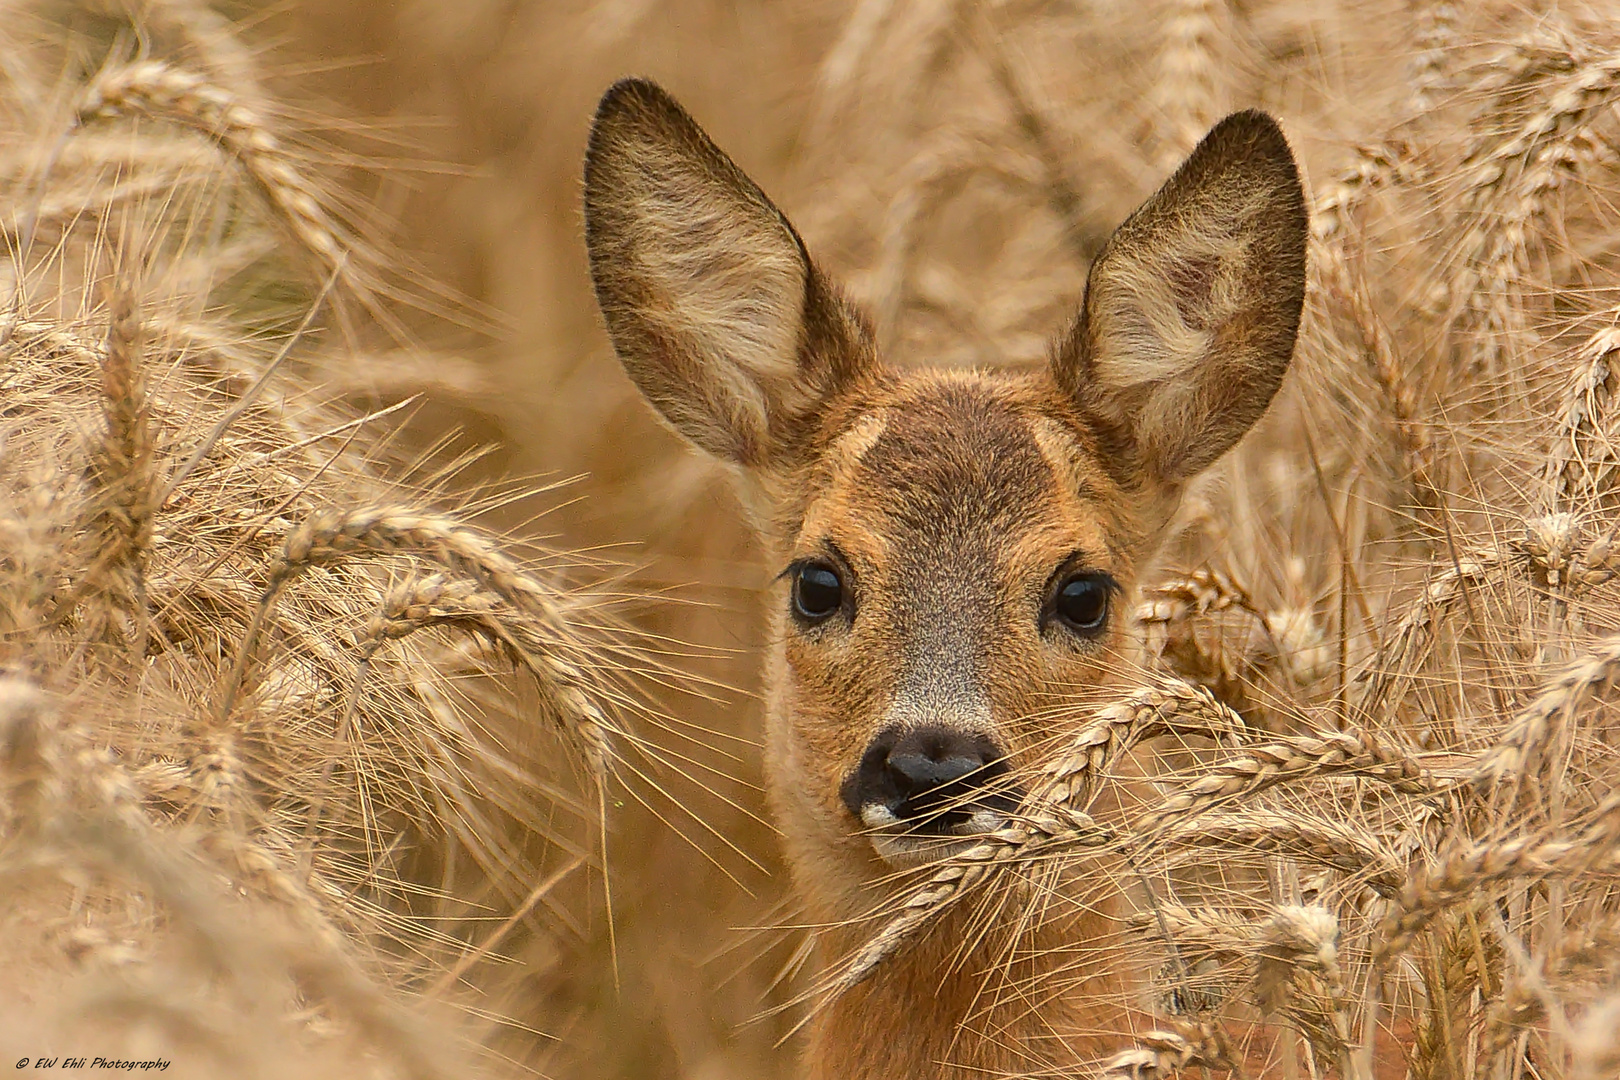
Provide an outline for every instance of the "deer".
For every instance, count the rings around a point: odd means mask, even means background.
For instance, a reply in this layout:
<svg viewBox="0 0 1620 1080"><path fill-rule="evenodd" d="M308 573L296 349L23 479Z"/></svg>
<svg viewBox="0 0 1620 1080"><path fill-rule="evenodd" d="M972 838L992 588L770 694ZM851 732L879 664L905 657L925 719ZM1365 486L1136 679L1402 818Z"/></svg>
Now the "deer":
<svg viewBox="0 0 1620 1080"><path fill-rule="evenodd" d="M1229 451L1266 411L1290 365L1304 301L1308 217L1298 166L1276 119L1254 110L1220 120L1155 194L1118 226L1091 265L1076 316L1039 366L987 370L929 367L926 357L881 357L870 322L819 267L790 221L658 84L629 78L606 90L589 135L584 182L585 237L596 298L614 349L630 379L669 428L728 467L773 569L765 669L767 795L793 885L829 956L858 948L859 918L907 872L956 854L1017 812L1019 767L1054 743L1052 704L1107 684L1130 634L1127 599L1166 536L1185 487ZM1124 960L1057 972L1062 944L1105 934L1106 908L1033 927L993 927L951 916L811 1018L802 1069L811 1080L995 1076L1091 1060L1103 1014L1126 999ZM984 972L1007 957L1007 935L1026 931L1041 939L1018 951L1021 986L1061 977L1063 1000L985 999Z"/></svg>

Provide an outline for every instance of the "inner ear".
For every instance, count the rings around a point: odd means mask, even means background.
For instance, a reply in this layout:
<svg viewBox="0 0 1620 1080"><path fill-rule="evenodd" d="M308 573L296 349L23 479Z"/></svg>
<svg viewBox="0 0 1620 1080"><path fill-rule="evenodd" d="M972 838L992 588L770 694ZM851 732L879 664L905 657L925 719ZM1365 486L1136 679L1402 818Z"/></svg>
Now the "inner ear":
<svg viewBox="0 0 1620 1080"><path fill-rule="evenodd" d="M1091 269L1080 318L1053 358L1052 372L1112 450L1107 463L1129 486L1180 484L1216 461L1255 423L1279 387L1293 351L1304 296L1307 217L1298 171L1280 127L1266 114L1245 111L1218 123L1165 185L1117 230Z"/></svg>
<svg viewBox="0 0 1620 1080"><path fill-rule="evenodd" d="M617 353L630 377L668 423L693 444L719 458L748 467L768 466L792 446L819 405L871 361L870 342L862 324L815 269L801 240L783 214L665 91L644 79L619 82L603 96L591 134L585 173L586 238L597 299Z"/></svg>

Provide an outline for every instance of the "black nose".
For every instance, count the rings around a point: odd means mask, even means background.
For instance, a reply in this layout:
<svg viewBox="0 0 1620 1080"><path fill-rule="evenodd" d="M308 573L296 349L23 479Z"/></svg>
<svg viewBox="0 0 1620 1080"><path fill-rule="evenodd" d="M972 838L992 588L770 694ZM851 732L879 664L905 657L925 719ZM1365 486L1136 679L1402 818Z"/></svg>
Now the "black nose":
<svg viewBox="0 0 1620 1080"><path fill-rule="evenodd" d="M950 827L966 823L977 809L992 809L1006 814L1017 808L1017 796L1004 781L997 784L1009 771L1005 756L987 736L938 725L884 732L871 742L858 767L845 781L840 794L852 814L862 818L865 807L878 806L924 830L947 832Z"/></svg>

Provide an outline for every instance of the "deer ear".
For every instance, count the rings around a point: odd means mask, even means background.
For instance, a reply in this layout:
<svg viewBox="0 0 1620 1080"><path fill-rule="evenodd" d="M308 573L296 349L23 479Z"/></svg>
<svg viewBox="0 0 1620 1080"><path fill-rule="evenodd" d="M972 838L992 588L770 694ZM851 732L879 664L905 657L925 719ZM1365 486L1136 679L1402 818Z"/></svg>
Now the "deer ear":
<svg viewBox="0 0 1620 1080"><path fill-rule="evenodd" d="M794 440L816 407L868 362L872 348L861 323L816 273L799 237L783 215L664 90L649 81L630 79L611 86L599 105L590 137L585 170L585 232L596 295L616 351L632 380L672 426L697 446L722 459L748 466L763 466Z"/></svg>
<svg viewBox="0 0 1620 1080"><path fill-rule="evenodd" d="M1169 181L1116 231L1091 269L1081 316L1052 361L1053 375L1097 428L1128 482L1171 486L1192 477L1224 454L1262 415L1283 379L1294 347L1303 302L1308 218L1297 168L1281 130L1271 116L1247 110L1218 122Z"/></svg>

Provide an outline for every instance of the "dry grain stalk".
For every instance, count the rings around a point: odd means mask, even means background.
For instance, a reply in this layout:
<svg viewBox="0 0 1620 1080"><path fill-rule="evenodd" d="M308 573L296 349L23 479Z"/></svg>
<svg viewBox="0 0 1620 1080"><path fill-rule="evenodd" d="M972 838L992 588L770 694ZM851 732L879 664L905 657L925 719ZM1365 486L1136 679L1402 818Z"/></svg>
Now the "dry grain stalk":
<svg viewBox="0 0 1620 1080"><path fill-rule="evenodd" d="M884 213L879 239L879 258L869 286L875 331L880 342L890 342L898 335L901 318L911 297L916 252L931 215L953 198L970 180L984 177L1017 192L1039 192L1043 186L1044 169L1039 159L1011 152L1007 146L986 140L948 136L940 139L917 154L900 172L898 189Z"/></svg>
<svg viewBox="0 0 1620 1080"><path fill-rule="evenodd" d="M240 1008L270 1016L274 982L289 978L302 993L336 1006L413 1080L451 1080L441 1047L421 1021L363 973L351 954L351 943L327 919L306 886L284 873L280 861L247 837L215 829L197 836L196 850L188 850L153 822L132 779L108 751L88 745L85 733L62 721L47 695L23 679L0 679L0 786L14 818L0 856L8 880L39 870L50 871L82 888L90 874L122 877L148 892L168 913L178 933L193 940L208 970ZM260 934L243 933L214 880L221 869L236 886L275 902L285 924L257 925ZM151 1004L132 1003L136 1017ZM172 1019L182 1005L165 1010Z"/></svg>
<svg viewBox="0 0 1620 1080"><path fill-rule="evenodd" d="M1249 688L1254 672L1246 657L1239 668L1234 666L1218 639L1212 649L1199 635L1196 620L1211 613L1240 610L1253 618L1275 646L1277 642L1268 617L1255 603L1248 592L1228 575L1206 566L1160 583L1143 592L1143 600L1136 610L1136 621L1148 631L1148 640L1159 660L1179 677L1209 688L1218 700L1240 711L1254 708Z"/></svg>
<svg viewBox="0 0 1620 1080"><path fill-rule="evenodd" d="M1482 548L1460 553L1451 565L1435 574L1376 652L1362 667L1355 680L1355 701L1359 710L1370 715L1399 705L1401 694L1420 662L1422 653L1435 636L1441 617L1463 598L1464 591L1487 582L1503 566L1521 555L1492 548Z"/></svg>
<svg viewBox="0 0 1620 1080"><path fill-rule="evenodd" d="M1433 107L1437 100L1450 86L1455 60L1454 55L1463 43L1457 29L1458 15L1457 5L1447 0L1414 0L1408 5L1415 17L1413 39L1414 54L1409 64L1408 79L1410 87L1408 111L1411 116L1420 117Z"/></svg>
<svg viewBox="0 0 1620 1080"><path fill-rule="evenodd" d="M1159 30L1158 72L1149 100L1161 167L1173 167L1192 148L1216 120L1229 111L1227 85L1229 78L1221 53L1230 46L1232 36L1229 21L1234 17L1225 0L1174 0Z"/></svg>
<svg viewBox="0 0 1620 1080"><path fill-rule="evenodd" d="M1547 749L1564 736L1576 712L1620 677L1620 634L1598 642L1584 656L1571 664L1513 718L1495 745L1480 755L1469 777L1475 785L1489 792L1504 784L1517 785L1540 778Z"/></svg>
<svg viewBox="0 0 1620 1080"><path fill-rule="evenodd" d="M93 342L71 333L54 323L40 320L23 318L13 313L0 314L0 365L9 362L18 351L43 352L48 357L58 357L82 364L97 365L101 364L105 343ZM7 379L9 372L0 369L0 379Z"/></svg>
<svg viewBox="0 0 1620 1080"><path fill-rule="evenodd" d="M1136 620L1146 625L1159 625L1183 621L1192 617L1236 608L1263 619L1263 614L1246 591L1228 575L1212 568L1203 567L1181 576L1170 578L1143 591L1143 603L1137 608Z"/></svg>
<svg viewBox="0 0 1620 1080"><path fill-rule="evenodd" d="M1426 506L1437 502L1433 437L1422 404L1409 372L1411 361L1400 354L1389 328L1376 308L1358 246L1347 239L1331 250L1319 244L1322 256L1317 262L1326 293L1347 314L1359 340L1361 354L1387 406L1400 442L1405 466Z"/></svg>
<svg viewBox="0 0 1620 1080"><path fill-rule="evenodd" d="M237 96L197 73L181 70L160 61L144 61L103 70L87 87L77 109L78 122L127 114L144 115L196 130L213 141L237 162L297 243L317 261L325 274L352 281L348 260L358 247L322 205L319 189L303 174L295 157L269 128L267 119Z"/></svg>
<svg viewBox="0 0 1620 1080"><path fill-rule="evenodd" d="M1199 777L1131 823L1138 832L1147 833L1201 813L1224 802L1249 798L1280 784L1327 776L1355 776L1383 783L1398 792L1415 795L1436 795L1445 789L1413 757L1367 730L1347 730L1281 737L1263 746L1244 746L1242 756L1204 766Z"/></svg>
<svg viewBox="0 0 1620 1080"><path fill-rule="evenodd" d="M1280 904L1256 919L1213 908L1193 908L1163 902L1150 911L1130 916L1131 929L1161 939L1172 954L1174 970L1207 967L1211 962L1231 971L1228 986L1246 985L1257 1006L1268 1015L1282 1015L1332 1061L1343 1061L1349 1045L1345 990L1338 954L1339 919L1321 906Z"/></svg>
<svg viewBox="0 0 1620 1080"><path fill-rule="evenodd" d="M593 695L598 692L584 668L569 656L584 657L590 652L578 641L559 607L555 592L497 549L484 534L452 518L395 506L371 506L350 511L330 509L318 511L288 533L281 555L272 568L259 604L226 687L220 711L221 723L227 717L254 646L258 631L282 591L307 570L357 554L413 553L430 559L489 590L526 616L533 626L512 640L527 639L519 649L546 691L548 701L565 731L583 750L594 775L603 779L611 769L611 735L617 728Z"/></svg>
<svg viewBox="0 0 1620 1080"><path fill-rule="evenodd" d="M1312 266L1321 272L1332 264L1323 260L1324 255L1331 259L1341 253L1341 245L1363 203L1373 193L1393 183L1409 186L1421 177L1409 146L1397 142L1387 144L1365 143L1356 145L1354 162L1339 173L1316 194L1312 206L1310 227L1313 242L1319 246Z"/></svg>
<svg viewBox="0 0 1620 1080"><path fill-rule="evenodd" d="M121 608L133 624L129 635L137 663L144 657L147 626L146 568L152 543L156 508L153 437L143 369L144 334L132 287L126 282L114 287L109 307L110 320L101 360L101 397L105 431L91 452L89 478L96 488L93 520L87 524L96 558L85 570L80 589ZM111 613L100 609L90 617L103 626L111 619Z"/></svg>
<svg viewBox="0 0 1620 1080"><path fill-rule="evenodd" d="M1620 450L1611 434L1610 413L1620 380L1615 364L1620 357L1620 327L1612 326L1597 330L1575 355L1576 366L1565 395L1543 472L1546 509L1549 513L1593 506L1612 488L1616 474L1620 469Z"/></svg>
<svg viewBox="0 0 1620 1080"><path fill-rule="evenodd" d="M1067 846L1100 846L1110 839L1082 809L1096 781L1115 760L1143 740L1163 734L1219 739L1230 738L1247 730L1241 718L1206 689L1176 680L1144 688L1102 709L1071 739L1065 750L1040 768L1040 776L1032 783L1030 799L1013 825L983 837L973 848L944 862L924 883L906 895L873 937L834 975L828 986L834 998L868 978L882 962L907 947L916 936L952 905L1000 871Z"/></svg>
<svg viewBox="0 0 1620 1080"><path fill-rule="evenodd" d="M1466 590L1489 584L1509 570L1530 571L1526 576L1537 586L1582 593L1610 582L1620 571L1620 550L1616 549L1613 535L1604 535L1588 544L1582 542L1578 519L1569 513L1554 513L1525 519L1523 534L1494 547L1477 547L1459 553L1453 564L1435 574L1376 652L1362 666L1355 679L1357 708L1369 714L1393 710L1420 663L1424 650L1435 637L1441 618L1462 600Z"/></svg>
<svg viewBox="0 0 1620 1080"><path fill-rule="evenodd" d="M1465 298L1455 326L1468 336L1467 356L1470 370L1503 375L1503 362L1515 349L1524 331L1523 281L1558 192L1567 178L1576 174L1594 153L1590 129L1620 94L1620 55L1588 57L1570 55L1568 72L1550 75L1533 111L1505 138L1484 137L1475 144L1463 163L1463 216L1470 223L1460 242L1465 255L1452 286L1453 294ZM1519 84L1512 84L1512 93L1523 93Z"/></svg>
<svg viewBox="0 0 1620 1080"><path fill-rule="evenodd" d="M1154 1029L1137 1036L1135 1047L1117 1053L1100 1065L1104 1077L1118 1077L1124 1080L1161 1080L1192 1068L1231 1069L1235 1063L1226 1037L1217 1024L1182 1025L1178 1030Z"/></svg>
<svg viewBox="0 0 1620 1080"><path fill-rule="evenodd" d="M1099 778L1103 776L1109 766L1142 742L1165 735L1231 741L1241 738L1249 729L1240 716L1216 697L1209 688L1177 680L1166 680L1159 685L1143 687L1127 697L1098 709L1093 719L1071 738L1060 754L1041 767L1035 795L1036 805L1085 808Z"/></svg>
<svg viewBox="0 0 1620 1080"><path fill-rule="evenodd" d="M1460 839L1439 855L1433 865L1415 872L1384 919L1375 950L1375 960L1385 964L1405 951L1439 911L1478 895L1488 887L1510 880L1574 876L1613 863L1614 849L1620 842L1620 793L1611 793L1592 811L1587 824L1578 829L1556 828L1511 838L1472 842Z"/></svg>
<svg viewBox="0 0 1620 1080"><path fill-rule="evenodd" d="M994 9L968 4L970 24L976 46L986 60L997 87L1007 104L1019 133L1027 140L1041 164L1043 177L1041 188L1050 207L1063 224L1065 239L1078 262L1086 265L1099 254L1107 238L1089 223L1085 196L1071 176L1066 155L1059 145L1051 123L1039 105L1025 75L1013 61L1000 30L988 14Z"/></svg>
<svg viewBox="0 0 1620 1080"><path fill-rule="evenodd" d="M1377 836L1356 827L1302 811L1279 812L1265 809L1246 807L1227 814L1205 814L1192 821L1172 826L1156 839L1168 846L1263 854L1314 863L1355 877L1382 895L1393 896L1407 883L1406 869Z"/></svg>

